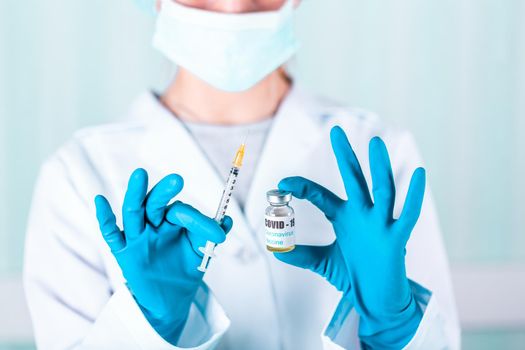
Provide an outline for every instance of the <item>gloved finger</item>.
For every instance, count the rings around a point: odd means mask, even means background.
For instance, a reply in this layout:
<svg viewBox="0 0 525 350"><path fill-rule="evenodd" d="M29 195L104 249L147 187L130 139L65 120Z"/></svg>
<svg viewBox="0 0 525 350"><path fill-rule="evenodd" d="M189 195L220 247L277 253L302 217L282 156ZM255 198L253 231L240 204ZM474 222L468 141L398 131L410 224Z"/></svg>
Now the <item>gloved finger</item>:
<svg viewBox="0 0 525 350"><path fill-rule="evenodd" d="M344 132L339 126L332 127L331 134L330 133L332 146L346 191L347 196L349 201L353 202L362 203L368 205L372 204L367 184L358 160Z"/></svg>
<svg viewBox="0 0 525 350"><path fill-rule="evenodd" d="M226 233L217 222L201 213L196 209L189 205L179 201L175 201L168 209L166 213L166 221L184 228L188 231L190 240L195 238L204 239L216 243L216 244L224 242Z"/></svg>
<svg viewBox="0 0 525 350"><path fill-rule="evenodd" d="M426 181L426 174L424 168L417 168L414 172L412 176L407 194L402 212L395 224L400 231L405 234L407 240L419 217L423 203Z"/></svg>
<svg viewBox="0 0 525 350"><path fill-rule="evenodd" d="M100 229L104 239L108 245L111 251L115 252L120 250L125 247L125 240L123 235L116 223L116 219L111 207L108 201L105 197L101 195L97 195L95 198L96 214Z"/></svg>
<svg viewBox="0 0 525 350"><path fill-rule="evenodd" d="M278 185L279 189L291 192L296 198L307 199L324 213L328 219L334 219L336 211L344 202L342 199L324 187L308 179L301 177L289 177L281 180Z"/></svg>
<svg viewBox="0 0 525 350"><path fill-rule="evenodd" d="M201 247L205 247L207 241L208 240L203 237L199 236L192 236L190 239L190 243L192 247L197 254L198 255L202 257L203 253L198 249ZM228 234L231 229L233 224L233 220L229 216L225 216L220 226L224 231L226 235Z"/></svg>
<svg viewBox="0 0 525 350"><path fill-rule="evenodd" d="M369 146L369 159L373 186L374 208L381 211L388 219L392 218L395 199L395 185L390 160L386 146L379 136L371 139Z"/></svg>
<svg viewBox="0 0 525 350"><path fill-rule="evenodd" d="M180 175L174 174L170 174L165 177L156 184L147 196L146 201L146 217L153 226L158 227L164 218L165 211L168 204L182 189L184 184L183 179Z"/></svg>
<svg viewBox="0 0 525 350"><path fill-rule="evenodd" d="M233 221L231 217L229 216L225 216L220 226L224 230L225 234L228 234L230 231L233 225Z"/></svg>
<svg viewBox="0 0 525 350"><path fill-rule="evenodd" d="M148 173L143 169L139 168L132 173L129 180L128 185L123 204L123 219L124 231L127 241L137 237L144 230L145 224L145 210L144 203L147 191L148 181Z"/></svg>

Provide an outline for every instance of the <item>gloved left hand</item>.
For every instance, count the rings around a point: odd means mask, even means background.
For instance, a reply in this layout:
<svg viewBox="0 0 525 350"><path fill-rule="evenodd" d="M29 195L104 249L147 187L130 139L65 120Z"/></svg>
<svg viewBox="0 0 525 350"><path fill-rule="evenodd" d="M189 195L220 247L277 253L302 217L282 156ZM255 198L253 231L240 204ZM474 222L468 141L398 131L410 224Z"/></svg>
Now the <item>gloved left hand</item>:
<svg viewBox="0 0 525 350"><path fill-rule="evenodd" d="M359 337L365 348L401 349L413 338L422 317L422 313L412 293L405 269L405 246L420 214L425 188L425 170L419 167L413 174L402 213L398 219L394 219L393 214L395 195L394 179L386 146L379 137L371 139L369 149L370 165L373 184L373 201L359 163L342 129L336 126L331 133L331 141L348 199L344 200L320 185L304 178L294 177L283 179L279 184L280 189L292 192L295 197L307 199L320 209L332 224L337 238L330 246L297 246L294 251L286 253L274 253L279 260L297 266L310 269L324 277L339 290L343 292L343 297L351 299L360 316Z"/></svg>
<svg viewBox="0 0 525 350"><path fill-rule="evenodd" d="M114 214L106 198L100 195L95 198L98 219L103 236L121 268L130 290L146 318L159 335L172 344L176 344L188 317L189 311L204 274L197 270L203 254L197 249L205 244L207 240L217 243L223 243L227 231L231 230L232 222L231 217L225 217L222 227L213 220L187 204L177 201L170 205L167 204L183 189L183 179L178 174L167 175L147 194L148 176L144 169L136 169L130 178L122 209L124 228L123 232L117 227Z"/></svg>

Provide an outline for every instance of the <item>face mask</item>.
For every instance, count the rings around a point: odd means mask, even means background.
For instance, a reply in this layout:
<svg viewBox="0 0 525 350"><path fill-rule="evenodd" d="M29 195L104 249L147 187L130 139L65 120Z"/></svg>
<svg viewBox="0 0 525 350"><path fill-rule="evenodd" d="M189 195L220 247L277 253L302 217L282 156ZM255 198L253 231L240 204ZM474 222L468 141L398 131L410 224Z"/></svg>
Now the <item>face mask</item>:
<svg viewBox="0 0 525 350"><path fill-rule="evenodd" d="M156 15L155 2L154 0L134 0L135 5L141 10L151 15Z"/></svg>
<svg viewBox="0 0 525 350"><path fill-rule="evenodd" d="M164 0L157 21L153 44L156 48L172 61L218 89L231 92L243 91L252 87L292 57L297 50L299 45L293 31L294 6L292 0L287 0L280 10L269 12L238 14L211 12L183 6L172 0Z"/></svg>

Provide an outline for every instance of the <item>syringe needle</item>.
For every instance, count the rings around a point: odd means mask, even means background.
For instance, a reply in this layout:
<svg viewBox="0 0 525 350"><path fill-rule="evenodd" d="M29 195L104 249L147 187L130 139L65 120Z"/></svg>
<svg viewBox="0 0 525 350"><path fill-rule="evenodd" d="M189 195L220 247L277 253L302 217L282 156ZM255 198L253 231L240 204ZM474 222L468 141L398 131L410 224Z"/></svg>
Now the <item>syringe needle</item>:
<svg viewBox="0 0 525 350"><path fill-rule="evenodd" d="M248 130L245 135L244 138L243 142L241 143L244 145L246 145L249 135L250 137L251 130L248 129Z"/></svg>

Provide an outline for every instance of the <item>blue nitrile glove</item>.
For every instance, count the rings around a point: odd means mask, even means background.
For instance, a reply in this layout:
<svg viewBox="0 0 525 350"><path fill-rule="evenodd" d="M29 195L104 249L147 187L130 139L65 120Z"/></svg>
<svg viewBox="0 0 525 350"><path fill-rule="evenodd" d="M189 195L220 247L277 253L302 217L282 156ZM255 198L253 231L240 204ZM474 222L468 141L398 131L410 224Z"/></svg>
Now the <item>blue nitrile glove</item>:
<svg viewBox="0 0 525 350"><path fill-rule="evenodd" d="M221 228L213 219L202 214L192 207L179 201L167 205L183 188L183 178L173 173L165 177L147 194L148 178L146 171L142 169L136 169L130 178L122 209L124 230L118 228L110 205L106 198L100 195L95 198L97 217L103 236L121 268L129 288L137 303L152 326L165 340L175 345L181 333L189 312L190 307L204 274L196 269L201 261L202 253L197 249L209 240L215 243L222 243L225 239L225 234L231 229L232 221L230 217L226 217Z"/></svg>
<svg viewBox="0 0 525 350"><path fill-rule="evenodd" d="M279 184L280 189L290 191L295 197L308 200L320 209L332 224L337 238L330 246L297 246L293 252L274 254L278 259L287 263L312 270L325 278L352 301L360 316L359 335L364 348L401 349L413 338L422 317L422 312L414 298L405 272L405 246L420 214L425 188L425 172L423 168L417 168L413 174L403 210L398 220L393 218L395 191L394 179L386 146L379 137L372 138L369 147L370 165L373 184L373 202L359 163L341 127L334 127L331 132L332 146L344 184L348 200L344 200L320 185L304 178L294 177L283 179Z"/></svg>

